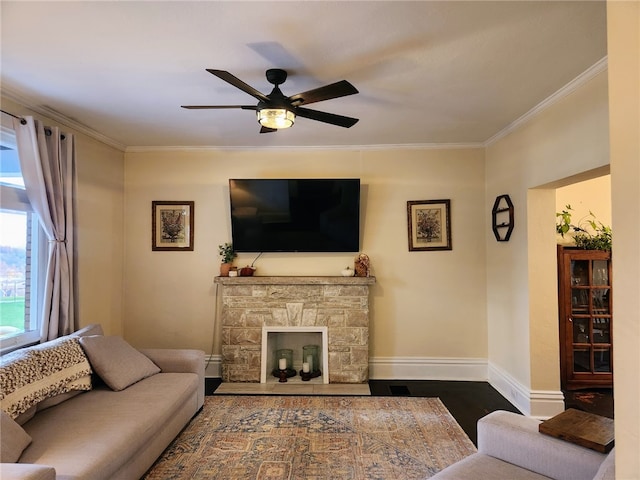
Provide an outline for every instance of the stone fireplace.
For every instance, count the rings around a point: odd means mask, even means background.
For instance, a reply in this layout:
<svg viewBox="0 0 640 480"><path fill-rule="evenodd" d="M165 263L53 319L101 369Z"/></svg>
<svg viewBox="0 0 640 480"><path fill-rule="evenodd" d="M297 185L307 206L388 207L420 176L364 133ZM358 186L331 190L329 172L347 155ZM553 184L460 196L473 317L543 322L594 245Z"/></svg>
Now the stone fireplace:
<svg viewBox="0 0 640 480"><path fill-rule="evenodd" d="M283 348L287 336L297 332L306 335L315 332L319 335L314 342L321 346L323 364L322 383L363 383L368 381L369 287L375 283L375 277L216 277L215 282L221 286L222 378L224 382L266 382L272 367L271 353L276 346L270 346L269 337L279 333L286 337L273 341L278 342L278 348ZM295 353L293 366L298 367ZM292 340L292 345L297 350L299 346ZM308 342L308 337L301 341Z"/></svg>

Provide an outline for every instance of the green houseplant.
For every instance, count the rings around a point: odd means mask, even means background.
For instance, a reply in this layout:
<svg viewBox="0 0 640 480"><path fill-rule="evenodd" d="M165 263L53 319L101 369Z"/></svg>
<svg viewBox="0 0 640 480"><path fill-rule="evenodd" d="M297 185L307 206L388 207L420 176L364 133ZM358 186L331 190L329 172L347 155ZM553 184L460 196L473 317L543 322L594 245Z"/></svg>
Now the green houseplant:
<svg viewBox="0 0 640 480"><path fill-rule="evenodd" d="M583 217L576 225L571 222L573 209L568 203L562 212L556 212L557 221L556 230L564 239L565 234L571 234L575 243L577 248L596 250L601 250L610 251L612 246L612 231L610 227L597 220L594 214L590 211L588 216Z"/></svg>
<svg viewBox="0 0 640 480"><path fill-rule="evenodd" d="M228 276L230 268L232 267L233 261L237 255L233 248L232 243L227 242L218 246L219 250L219 256L220 254L222 263L220 269L220 276Z"/></svg>

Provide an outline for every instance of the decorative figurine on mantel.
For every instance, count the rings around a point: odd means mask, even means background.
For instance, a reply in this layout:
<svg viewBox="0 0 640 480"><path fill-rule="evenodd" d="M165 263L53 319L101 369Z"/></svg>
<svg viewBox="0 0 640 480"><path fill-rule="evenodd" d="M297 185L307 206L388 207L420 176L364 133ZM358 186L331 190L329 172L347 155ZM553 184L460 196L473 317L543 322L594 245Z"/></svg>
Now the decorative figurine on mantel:
<svg viewBox="0 0 640 480"><path fill-rule="evenodd" d="M355 271L348 266L340 272L343 277L350 277L354 276L355 272Z"/></svg>
<svg viewBox="0 0 640 480"><path fill-rule="evenodd" d="M356 256L354 264L355 276L360 277L370 277L370 261L368 255L364 254L365 253L361 253Z"/></svg>

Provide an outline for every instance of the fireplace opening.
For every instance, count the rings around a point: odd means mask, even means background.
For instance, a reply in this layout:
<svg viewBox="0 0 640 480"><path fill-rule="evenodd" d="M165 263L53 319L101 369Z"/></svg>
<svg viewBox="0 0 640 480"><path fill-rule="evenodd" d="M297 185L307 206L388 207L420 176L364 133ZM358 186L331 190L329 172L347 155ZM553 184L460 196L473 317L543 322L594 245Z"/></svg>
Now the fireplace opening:
<svg viewBox="0 0 640 480"><path fill-rule="evenodd" d="M287 379L288 382L298 383L329 383L328 358L328 332L327 327L312 326L308 327L292 327L272 326L263 328L261 355L261 383L270 383L280 381L277 377L273 375L273 370L279 368L276 350L290 349L292 353L293 368L298 374ZM321 375L304 382L299 374L303 367L303 348L307 345L318 345L318 361ZM315 365L311 369L316 370Z"/></svg>

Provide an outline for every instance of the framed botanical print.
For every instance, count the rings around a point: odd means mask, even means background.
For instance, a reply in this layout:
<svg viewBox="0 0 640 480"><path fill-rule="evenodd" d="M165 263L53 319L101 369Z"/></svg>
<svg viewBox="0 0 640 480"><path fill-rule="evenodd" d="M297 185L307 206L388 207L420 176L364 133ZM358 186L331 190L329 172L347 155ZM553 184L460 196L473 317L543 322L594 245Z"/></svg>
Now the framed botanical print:
<svg viewBox="0 0 640 480"><path fill-rule="evenodd" d="M152 251L194 251L194 201L152 201Z"/></svg>
<svg viewBox="0 0 640 480"><path fill-rule="evenodd" d="M407 201L408 229L408 233L409 251L452 250L452 245L451 240L450 201L449 199L442 200L433 200Z"/></svg>

